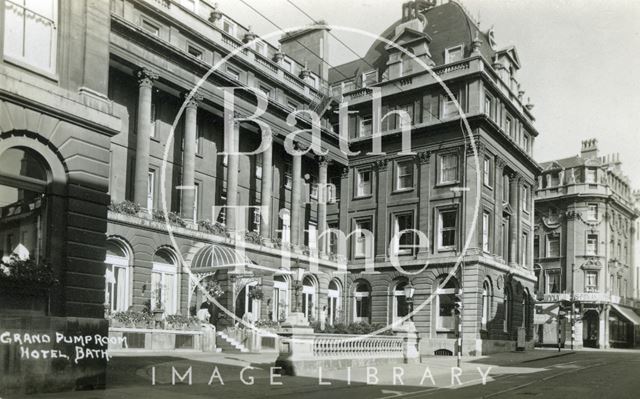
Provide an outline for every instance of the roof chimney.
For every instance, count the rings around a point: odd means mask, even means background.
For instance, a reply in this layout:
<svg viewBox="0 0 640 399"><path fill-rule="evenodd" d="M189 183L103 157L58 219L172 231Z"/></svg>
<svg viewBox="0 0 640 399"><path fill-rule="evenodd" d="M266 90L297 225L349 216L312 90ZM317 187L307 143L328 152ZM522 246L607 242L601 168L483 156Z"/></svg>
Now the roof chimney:
<svg viewBox="0 0 640 399"><path fill-rule="evenodd" d="M584 159L592 159L597 158L598 154L597 141L596 139L590 139L582 141L582 142L581 154L579 155Z"/></svg>

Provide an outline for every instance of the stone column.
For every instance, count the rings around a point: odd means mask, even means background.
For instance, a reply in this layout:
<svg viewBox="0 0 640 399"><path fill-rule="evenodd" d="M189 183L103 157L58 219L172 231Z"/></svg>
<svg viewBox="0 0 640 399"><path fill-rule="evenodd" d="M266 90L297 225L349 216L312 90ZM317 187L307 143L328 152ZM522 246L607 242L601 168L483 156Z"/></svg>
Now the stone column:
<svg viewBox="0 0 640 399"><path fill-rule="evenodd" d="M134 201L146 209L147 203L150 142L151 130L153 127L151 121L152 91L153 83L158 77L157 73L145 68L137 70L135 74L138 80L139 87L137 120L137 128L136 157L134 181Z"/></svg>
<svg viewBox="0 0 640 399"><path fill-rule="evenodd" d="M272 158L274 142L272 136L272 143L262 154L262 170L261 193L261 201L262 211L260 217L260 233L265 239L270 240L271 238L271 223L272 201L273 181L272 183L273 171L273 162Z"/></svg>
<svg viewBox="0 0 640 399"><path fill-rule="evenodd" d="M301 173L302 155L292 155L292 179L291 202L291 216L290 220L291 224L291 245L295 248L301 245L300 237L301 237L300 225L301 221L301 192L302 188ZM295 144L295 149L299 152L299 145Z"/></svg>
<svg viewBox="0 0 640 399"><path fill-rule="evenodd" d="M319 178L319 186L317 208L318 222L317 220L319 243L319 254L324 255L327 251L327 245L328 239L323 235L327 229L327 205L328 200L327 196L328 192L327 188L328 160L323 156L318 156L316 159L319 166L319 170L318 174Z"/></svg>
<svg viewBox="0 0 640 399"><path fill-rule="evenodd" d="M518 219L519 221L518 211L519 207L518 202L518 175L513 171L509 176L510 185L509 186L510 193L509 194L509 202L512 208L512 214L510 218L509 231L510 231L509 248L509 258L508 262L510 266L514 266L518 264L517 252L519 236L518 235Z"/></svg>
<svg viewBox="0 0 640 399"><path fill-rule="evenodd" d="M340 188L339 213L339 230L347 236L351 231L351 227L349 224L348 206L350 201L351 196L349 175L350 171L349 166L344 166L341 171ZM349 257L348 252L348 243L346 242L338 241L338 254L343 255L347 258Z"/></svg>
<svg viewBox="0 0 640 399"><path fill-rule="evenodd" d="M421 205L418 210L419 217L418 222L418 229L428 237L431 237L429 226L429 215L430 211L429 207L431 182L429 174L430 151L423 151L417 154L417 158L419 163L419 178L418 182L419 192L419 200ZM418 252L418 258L424 258L429 256L429 242L426 243L420 243L420 248Z"/></svg>
<svg viewBox="0 0 640 399"><path fill-rule="evenodd" d="M198 102L202 100L202 96L195 94L186 102L185 112L184 133L182 186L182 194L181 209L182 217L188 220L192 219L196 222L194 215L195 193L195 157L197 149L197 108ZM188 93L185 93L185 99L188 98Z"/></svg>
<svg viewBox="0 0 640 399"><path fill-rule="evenodd" d="M504 251L504 246L509 244L501 241L505 238L503 238L501 227L503 222L503 196L504 184L503 175L505 164L504 160L497 157L495 158L494 190L494 227L493 231L494 243L494 252L502 259ZM504 263L508 261L508 259L503 259ZM501 245L497 244L501 243Z"/></svg>
<svg viewBox="0 0 640 399"><path fill-rule="evenodd" d="M387 199L389 192L387 189L388 183L388 176L387 165L388 161L385 159L375 161L375 170L377 170L376 191L376 217L374 237L375 237L375 261L384 261L386 258L386 251L390 241L386 238L387 222Z"/></svg>
<svg viewBox="0 0 640 399"><path fill-rule="evenodd" d="M227 170L227 183L226 224L229 230L233 233L237 232L241 227L236 219L237 213L234 207L238 205L238 173L239 159L237 154L239 151L239 123L234 122L230 137L224 137L229 140L228 150L231 154L228 155Z"/></svg>

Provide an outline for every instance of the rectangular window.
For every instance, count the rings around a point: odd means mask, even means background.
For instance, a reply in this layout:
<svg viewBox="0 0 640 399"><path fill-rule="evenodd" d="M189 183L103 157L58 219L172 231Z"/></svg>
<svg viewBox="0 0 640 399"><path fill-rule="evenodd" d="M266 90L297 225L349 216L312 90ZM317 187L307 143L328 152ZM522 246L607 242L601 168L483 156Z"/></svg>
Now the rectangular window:
<svg viewBox="0 0 640 399"><path fill-rule="evenodd" d="M293 64L290 60L284 59L283 58L282 64L283 68L288 72L293 73Z"/></svg>
<svg viewBox="0 0 640 399"><path fill-rule="evenodd" d="M598 219L598 205L596 204L589 204L588 206L587 219L590 221L597 221Z"/></svg>
<svg viewBox="0 0 640 399"><path fill-rule="evenodd" d="M317 224L313 222L309 222L307 229L307 246L311 249L317 249L317 240L318 242L317 233Z"/></svg>
<svg viewBox="0 0 640 399"><path fill-rule="evenodd" d="M529 241L528 237L528 233L523 233L522 235L521 248L521 266L527 267L528 263Z"/></svg>
<svg viewBox="0 0 640 399"><path fill-rule="evenodd" d="M285 162L284 180L284 184L285 188L291 189L292 185L292 164L289 162Z"/></svg>
<svg viewBox="0 0 640 399"><path fill-rule="evenodd" d="M291 110L297 110L298 108L298 104L290 100L287 100L287 105L285 106Z"/></svg>
<svg viewBox="0 0 640 399"><path fill-rule="evenodd" d="M449 154L444 154L439 156L439 178L438 180L440 184L453 183L457 181L458 175L458 158L457 154L451 153Z"/></svg>
<svg viewBox="0 0 640 399"><path fill-rule="evenodd" d="M484 104L484 110L485 114L491 118L494 121L495 117L493 109L493 97L486 92L485 91Z"/></svg>
<svg viewBox="0 0 640 399"><path fill-rule="evenodd" d="M523 147L526 153L529 154L531 153L530 142L530 137L526 134L524 134L523 137Z"/></svg>
<svg viewBox="0 0 640 399"><path fill-rule="evenodd" d="M255 159L255 173L256 179L262 179L263 169L263 167L262 154L256 154Z"/></svg>
<svg viewBox="0 0 640 399"><path fill-rule="evenodd" d="M587 237L586 250L586 254L592 256L594 256L598 254L598 235L596 234L588 234Z"/></svg>
<svg viewBox="0 0 640 399"><path fill-rule="evenodd" d="M267 53L266 52L267 48L265 44L265 43L260 40L255 40L254 45L255 51L261 55L266 56Z"/></svg>
<svg viewBox="0 0 640 399"><path fill-rule="evenodd" d="M598 273L595 271L587 271L585 274L585 291L588 292L597 292L598 288Z"/></svg>
<svg viewBox="0 0 640 399"><path fill-rule="evenodd" d="M147 209L150 211L154 209L154 205L155 181L155 171L153 170L149 170L148 173L148 185L147 204Z"/></svg>
<svg viewBox="0 0 640 399"><path fill-rule="evenodd" d="M490 157L489 156L485 156L483 162L483 184L488 187L492 187L493 174L492 171L492 161Z"/></svg>
<svg viewBox="0 0 640 399"><path fill-rule="evenodd" d="M196 47L191 45L188 45L187 48L187 52L192 56L198 59L202 60L203 58L203 51Z"/></svg>
<svg viewBox="0 0 640 399"><path fill-rule="evenodd" d="M595 184L596 182L596 169L592 168L587 168L586 171L585 178L585 182L589 184Z"/></svg>
<svg viewBox="0 0 640 399"><path fill-rule="evenodd" d="M364 117L360 118L360 121L358 133L358 137L366 137L371 136L372 132L372 120L370 116L366 116L368 117Z"/></svg>
<svg viewBox="0 0 640 399"><path fill-rule="evenodd" d="M451 249L455 246L456 240L456 232L457 210L441 210L438 215L438 249L444 250Z"/></svg>
<svg viewBox="0 0 640 399"><path fill-rule="evenodd" d="M56 67L58 0L9 0L5 2L4 31L4 55L49 73L56 73Z"/></svg>
<svg viewBox="0 0 640 399"><path fill-rule="evenodd" d="M328 250L330 254L337 254L338 252L338 237L335 233L331 232L333 233L326 233L328 234L324 237L327 237L328 241ZM331 230L338 230L339 226L339 225L335 223L332 223L328 224L328 229Z"/></svg>
<svg viewBox="0 0 640 399"><path fill-rule="evenodd" d="M513 125L512 120L511 118L507 116L505 122L505 133L509 136L513 138L513 134L512 129Z"/></svg>
<svg viewBox="0 0 640 399"><path fill-rule="evenodd" d="M521 187L521 203L522 209L523 211L528 213L529 211L529 187L525 185Z"/></svg>
<svg viewBox="0 0 640 399"><path fill-rule="evenodd" d="M141 18L141 25L144 30L153 35L158 36L159 36L159 28L160 27L155 24L144 18Z"/></svg>
<svg viewBox="0 0 640 399"><path fill-rule="evenodd" d="M490 223L491 217L490 212L483 212L482 225L482 248L484 252L489 253L490 251Z"/></svg>
<svg viewBox="0 0 640 399"><path fill-rule="evenodd" d="M235 37L236 31L236 24L225 18L224 18L222 22L222 29L228 34Z"/></svg>
<svg viewBox="0 0 640 399"><path fill-rule="evenodd" d="M546 274L546 293L560 293L561 289L561 274L559 269L555 269L551 270L548 270Z"/></svg>
<svg viewBox="0 0 640 399"><path fill-rule="evenodd" d="M357 258L362 258L370 256L372 253L372 224L370 219L361 219L355 221L355 235L354 256Z"/></svg>
<svg viewBox="0 0 640 399"><path fill-rule="evenodd" d="M405 190L413 188L414 181L413 176L414 166L412 161L401 161L396 163L395 173L396 171L395 186L395 190Z"/></svg>
<svg viewBox="0 0 640 399"><path fill-rule="evenodd" d="M273 99L274 97L274 92L271 87L268 86L263 84L259 84L259 90L263 92L268 99Z"/></svg>
<svg viewBox="0 0 640 399"><path fill-rule="evenodd" d="M453 98L451 98L448 94L444 94L442 103L443 105L442 113L443 119L450 118L454 117L459 115L459 111L458 106L460 98L458 90L452 90Z"/></svg>
<svg viewBox="0 0 640 399"><path fill-rule="evenodd" d="M534 258L539 258L540 256L540 237L539 235L535 235L534 238Z"/></svg>
<svg viewBox="0 0 640 399"><path fill-rule="evenodd" d="M548 236L547 239L548 242L547 257L559 257L560 255L560 238L558 237L554 237Z"/></svg>
<svg viewBox="0 0 640 399"><path fill-rule="evenodd" d="M226 69L226 73L234 80L239 81L240 79L240 72L237 70L231 67L227 66Z"/></svg>
<svg viewBox="0 0 640 399"><path fill-rule="evenodd" d="M455 47L449 48L445 50L445 63L450 63L459 61L463 59L464 57L463 47L464 46L460 45Z"/></svg>
<svg viewBox="0 0 640 399"><path fill-rule="evenodd" d="M193 221L196 222L198 221L199 209L199 203L200 187L200 183L196 182L195 184L194 182L194 202L193 213L192 218L193 216Z"/></svg>
<svg viewBox="0 0 640 399"><path fill-rule="evenodd" d="M372 193L372 172L369 170L365 171L358 171L356 181L356 197L370 196Z"/></svg>
<svg viewBox="0 0 640 399"><path fill-rule="evenodd" d="M377 83L377 72L378 71L374 70L363 73L362 79L364 88L365 87L367 87L376 83Z"/></svg>
<svg viewBox="0 0 640 399"><path fill-rule="evenodd" d="M422 103L423 101L422 108L422 114L423 122L439 121L439 95L428 94L423 97Z"/></svg>
<svg viewBox="0 0 640 399"><path fill-rule="evenodd" d="M410 211L406 213L398 214L394 215L393 222L392 238L394 247L393 249L395 255L408 255L413 253L414 248L414 234L412 229L414 228L413 219L413 215ZM402 236L399 232L403 232ZM411 230L404 232L404 230Z"/></svg>

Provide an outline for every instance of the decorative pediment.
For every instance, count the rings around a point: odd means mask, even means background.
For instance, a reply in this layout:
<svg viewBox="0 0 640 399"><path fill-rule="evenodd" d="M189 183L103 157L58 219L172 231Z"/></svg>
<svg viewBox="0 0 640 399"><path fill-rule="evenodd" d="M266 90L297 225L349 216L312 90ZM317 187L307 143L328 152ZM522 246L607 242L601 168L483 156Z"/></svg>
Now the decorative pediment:
<svg viewBox="0 0 640 399"><path fill-rule="evenodd" d="M519 56L515 47L516 46L511 46L504 49L497 51L496 55L501 56L507 56L514 65L519 69L520 67L520 63Z"/></svg>
<svg viewBox="0 0 640 399"><path fill-rule="evenodd" d="M544 171L561 170L562 168L562 166L556 161L551 161L544 169Z"/></svg>
<svg viewBox="0 0 640 399"><path fill-rule="evenodd" d="M583 270L598 270L602 269L603 266L599 259L595 257L590 257L579 267Z"/></svg>
<svg viewBox="0 0 640 399"><path fill-rule="evenodd" d="M421 41L425 41L427 45L432 41L431 37L427 34L414 29L409 27L405 27L390 40L395 44L404 47L409 44L413 45L417 44ZM392 44L387 44L385 48L388 52L392 51L397 50Z"/></svg>

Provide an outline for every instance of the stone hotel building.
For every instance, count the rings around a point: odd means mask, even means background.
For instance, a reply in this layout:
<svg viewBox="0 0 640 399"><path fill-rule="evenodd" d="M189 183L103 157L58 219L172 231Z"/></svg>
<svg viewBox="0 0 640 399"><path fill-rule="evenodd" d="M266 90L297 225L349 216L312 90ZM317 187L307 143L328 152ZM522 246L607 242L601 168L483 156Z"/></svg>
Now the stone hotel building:
<svg viewBox="0 0 640 399"><path fill-rule="evenodd" d="M476 355L532 345L535 278L533 266L535 226L532 195L540 168L532 158L536 131L532 109L518 80L520 61L515 47L499 48L492 29L482 29L459 3L409 2L402 6L402 18L385 30L364 57L332 68L327 61L330 26L317 25L281 36L277 48L254 33L247 25L205 0L122 0L77 2L69 0L0 1L4 22L0 88L1 246L4 256L25 246L31 258L50 265L59 282L40 299L2 302L2 312L58 317L83 317L98 320L118 312L163 309L165 314L194 314L204 300L198 285L218 286L221 302L230 312L215 311L212 318L221 334L239 319L278 322L295 308L293 292L299 287L301 310L310 321L325 320L328 325L361 321L389 326L410 311L403 289L410 283L415 289L414 306L434 297L413 316L423 354L455 349L457 325L462 324L463 353ZM262 134L255 122L236 122L233 136L224 135L224 87L235 87L236 116L245 117L255 113L258 89L270 100L261 120L271 128L273 144L265 153L254 155ZM324 154L286 152L285 137L296 129L295 148L302 150L312 147L311 128L319 130ZM195 93L190 92L203 75L233 51L237 53L210 73ZM373 91L381 94L381 109L372 108ZM441 283L459 259L460 267L446 284ZM390 262L397 257L407 273L400 273ZM410 228L424 234L404 233L397 242L391 238ZM411 143L408 152L402 149L404 130ZM242 213L230 212L232 206L248 206ZM242 155L223 155L226 148L238 150ZM461 317L454 311L460 298L463 305ZM346 143L355 156L340 149ZM351 235L342 240L336 229Z"/></svg>

